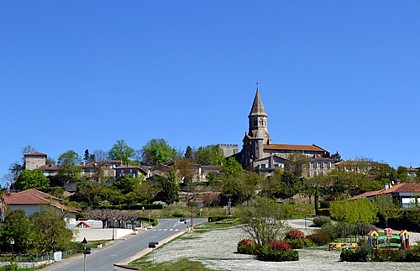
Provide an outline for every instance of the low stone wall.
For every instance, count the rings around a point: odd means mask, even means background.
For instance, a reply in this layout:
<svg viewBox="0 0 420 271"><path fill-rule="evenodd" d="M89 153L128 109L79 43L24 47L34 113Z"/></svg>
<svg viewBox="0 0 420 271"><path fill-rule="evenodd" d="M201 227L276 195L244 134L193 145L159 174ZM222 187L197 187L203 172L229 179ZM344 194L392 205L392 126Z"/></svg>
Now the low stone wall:
<svg viewBox="0 0 420 271"><path fill-rule="evenodd" d="M133 230L131 229L109 228L99 229L83 228L79 228L72 231L74 231L74 236L73 240L77 242L82 241L84 237L85 238L89 241L110 240L115 239L119 239L131 234L133 234Z"/></svg>

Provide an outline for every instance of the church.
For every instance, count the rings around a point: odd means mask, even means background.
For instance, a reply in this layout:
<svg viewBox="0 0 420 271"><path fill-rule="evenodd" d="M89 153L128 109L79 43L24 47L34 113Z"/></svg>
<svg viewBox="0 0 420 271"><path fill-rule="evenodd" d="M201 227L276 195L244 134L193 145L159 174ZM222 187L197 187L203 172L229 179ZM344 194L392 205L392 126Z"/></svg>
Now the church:
<svg viewBox="0 0 420 271"><path fill-rule="evenodd" d="M303 177L307 177L323 175L333 169L334 165L334 159L328 158L330 153L326 150L314 144L310 145L277 144L273 144L268 129L268 116L263 105L258 88L256 92L250 113L248 117L249 121L249 129L243 139L243 148L235 157L240 162L244 169L251 171L260 172L272 173L278 168L283 168L288 157L292 153L300 153L304 155L308 158L308 163L303 173Z"/></svg>

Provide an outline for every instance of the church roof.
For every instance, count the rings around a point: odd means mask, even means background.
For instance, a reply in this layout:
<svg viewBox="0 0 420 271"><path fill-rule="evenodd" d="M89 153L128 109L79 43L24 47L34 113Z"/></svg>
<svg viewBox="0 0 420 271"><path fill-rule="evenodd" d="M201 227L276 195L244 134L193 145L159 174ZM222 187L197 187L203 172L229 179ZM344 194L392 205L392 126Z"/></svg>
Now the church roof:
<svg viewBox="0 0 420 271"><path fill-rule="evenodd" d="M258 88L257 88L255 96L249 117L251 116L260 115L267 116L267 114L261 100L261 97L260 97Z"/></svg>
<svg viewBox="0 0 420 271"><path fill-rule="evenodd" d="M264 144L264 149L269 150L278 150L297 151L311 151L326 152L328 151L318 146L313 144L311 145L302 145L282 144L266 144L265 146Z"/></svg>

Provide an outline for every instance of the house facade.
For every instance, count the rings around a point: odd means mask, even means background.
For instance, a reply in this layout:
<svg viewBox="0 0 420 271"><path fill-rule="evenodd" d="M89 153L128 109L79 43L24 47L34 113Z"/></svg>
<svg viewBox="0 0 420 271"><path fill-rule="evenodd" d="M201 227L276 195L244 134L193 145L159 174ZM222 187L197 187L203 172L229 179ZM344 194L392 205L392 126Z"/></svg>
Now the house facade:
<svg viewBox="0 0 420 271"><path fill-rule="evenodd" d="M77 211L71 209L67 207L62 204L62 199L58 198L46 193L40 191L36 189L30 189L15 193L4 194L2 198L4 203L8 209L12 211L17 210L24 210L27 216L29 216L37 212L41 211L42 208L46 206L50 206L54 207L57 213L63 214L65 218L75 218Z"/></svg>
<svg viewBox="0 0 420 271"><path fill-rule="evenodd" d="M370 200L374 200L381 195L391 197L399 202L401 207L405 209L411 208L419 204L420 192L420 183L400 183L395 185L386 187L388 188L368 192L352 197L352 199L367 198Z"/></svg>

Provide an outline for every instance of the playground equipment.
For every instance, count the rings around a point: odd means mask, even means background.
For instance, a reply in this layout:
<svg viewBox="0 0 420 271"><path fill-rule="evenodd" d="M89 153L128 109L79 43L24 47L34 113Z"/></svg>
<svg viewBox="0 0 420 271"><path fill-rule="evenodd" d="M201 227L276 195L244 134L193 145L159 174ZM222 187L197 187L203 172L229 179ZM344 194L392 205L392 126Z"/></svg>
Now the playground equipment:
<svg viewBox="0 0 420 271"><path fill-rule="evenodd" d="M368 244L373 248L396 248L401 249L405 251L405 250L409 249L409 232L405 230L402 231L398 234L393 234L393 230L390 228L386 228L384 231L384 235L379 235L377 231L372 231L368 233Z"/></svg>

